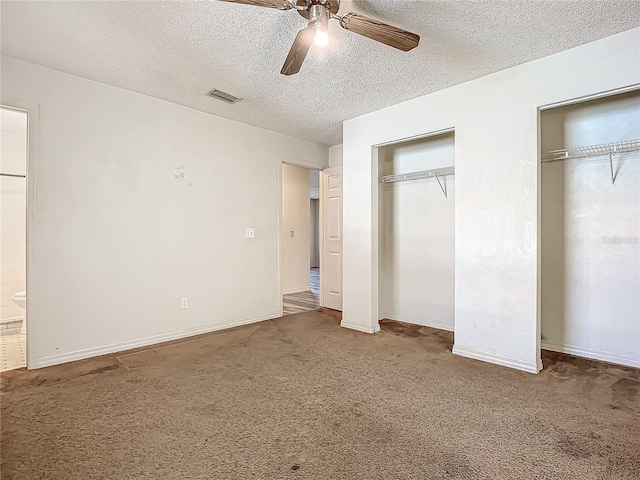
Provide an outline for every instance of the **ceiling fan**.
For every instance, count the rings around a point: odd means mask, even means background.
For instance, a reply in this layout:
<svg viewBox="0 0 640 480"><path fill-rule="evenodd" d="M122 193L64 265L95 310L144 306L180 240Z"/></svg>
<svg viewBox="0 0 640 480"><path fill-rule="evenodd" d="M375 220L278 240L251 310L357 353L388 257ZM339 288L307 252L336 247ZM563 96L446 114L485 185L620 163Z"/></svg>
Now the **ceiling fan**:
<svg viewBox="0 0 640 480"><path fill-rule="evenodd" d="M418 46L420 38L418 35L353 12L338 15L340 0L221 0L227 2L273 8L283 10L295 10L308 21L308 26L299 31L297 35L281 70L281 74L288 76L298 73L305 58L313 42L320 46L326 45L328 41L327 31L329 19L335 19L339 21L341 27L345 29L406 52Z"/></svg>

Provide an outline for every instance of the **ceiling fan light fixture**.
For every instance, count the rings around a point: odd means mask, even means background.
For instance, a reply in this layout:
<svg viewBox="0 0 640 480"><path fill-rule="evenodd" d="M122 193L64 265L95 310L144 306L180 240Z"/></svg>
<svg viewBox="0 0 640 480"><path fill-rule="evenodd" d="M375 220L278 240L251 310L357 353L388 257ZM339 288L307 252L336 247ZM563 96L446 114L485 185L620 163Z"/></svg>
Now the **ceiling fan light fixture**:
<svg viewBox="0 0 640 480"><path fill-rule="evenodd" d="M326 31L327 30L320 29L316 29L316 33L314 38L314 42L316 46L322 47L326 46L328 43L329 37Z"/></svg>
<svg viewBox="0 0 640 480"><path fill-rule="evenodd" d="M323 5L317 4L311 7L309 18L309 27L313 27L315 31L314 43L318 46L322 47L327 45L329 38L327 33L330 14L330 10Z"/></svg>

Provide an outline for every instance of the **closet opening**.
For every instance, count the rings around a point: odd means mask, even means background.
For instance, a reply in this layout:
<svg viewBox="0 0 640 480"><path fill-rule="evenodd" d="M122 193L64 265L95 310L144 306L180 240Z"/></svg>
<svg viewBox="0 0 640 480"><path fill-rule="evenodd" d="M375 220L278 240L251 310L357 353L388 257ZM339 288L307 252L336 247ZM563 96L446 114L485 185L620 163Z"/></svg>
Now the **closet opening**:
<svg viewBox="0 0 640 480"><path fill-rule="evenodd" d="M540 252L541 348L588 358L636 367L640 366L640 91L633 91L540 111L541 170L540 185Z"/></svg>
<svg viewBox="0 0 640 480"><path fill-rule="evenodd" d="M378 277L379 299L378 311L382 326L399 322L406 325L389 327L405 329L409 333L414 330L420 334L439 334L424 327L454 332L455 280L455 138L453 129L423 137L378 147L377 152L379 179Z"/></svg>

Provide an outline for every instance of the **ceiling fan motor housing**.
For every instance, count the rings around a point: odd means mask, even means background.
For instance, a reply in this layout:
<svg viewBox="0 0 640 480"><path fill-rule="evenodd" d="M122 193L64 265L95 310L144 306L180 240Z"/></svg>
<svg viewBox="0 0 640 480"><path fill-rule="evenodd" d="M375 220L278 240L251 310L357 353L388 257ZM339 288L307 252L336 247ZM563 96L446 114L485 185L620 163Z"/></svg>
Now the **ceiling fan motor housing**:
<svg viewBox="0 0 640 480"><path fill-rule="evenodd" d="M322 12L326 16L327 22L331 15L331 14L336 15L340 7L340 3L339 0L296 0L296 5L298 8L298 13L305 18L311 21L311 18L314 10Z"/></svg>

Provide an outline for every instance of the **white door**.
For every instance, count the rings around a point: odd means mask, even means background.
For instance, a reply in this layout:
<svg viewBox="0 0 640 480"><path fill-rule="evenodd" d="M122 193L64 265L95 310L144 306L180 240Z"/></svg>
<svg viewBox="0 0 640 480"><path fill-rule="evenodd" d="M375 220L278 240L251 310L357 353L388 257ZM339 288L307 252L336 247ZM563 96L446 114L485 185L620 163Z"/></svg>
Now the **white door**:
<svg viewBox="0 0 640 480"><path fill-rule="evenodd" d="M323 214L322 243L323 259L321 268L322 306L336 310L342 311L342 167L324 169L323 173L322 192Z"/></svg>

